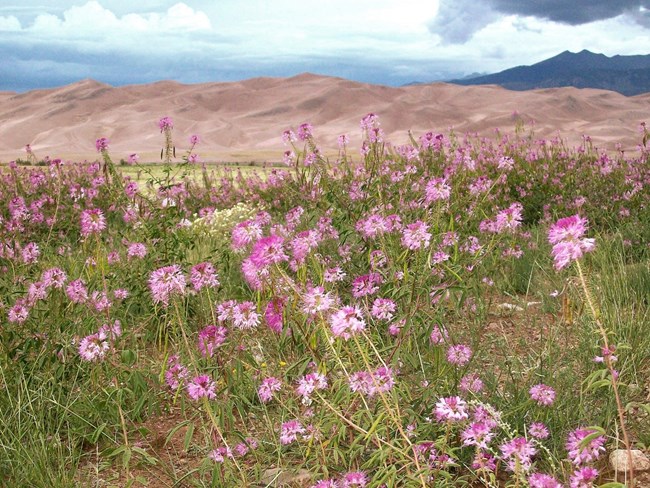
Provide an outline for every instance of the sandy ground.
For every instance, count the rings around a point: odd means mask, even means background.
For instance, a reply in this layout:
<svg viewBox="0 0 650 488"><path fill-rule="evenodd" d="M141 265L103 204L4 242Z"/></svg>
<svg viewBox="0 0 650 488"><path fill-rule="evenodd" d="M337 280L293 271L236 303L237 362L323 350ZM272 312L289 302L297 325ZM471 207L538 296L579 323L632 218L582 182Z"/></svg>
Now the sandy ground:
<svg viewBox="0 0 650 488"><path fill-rule="evenodd" d="M149 162L159 159L163 138L156 123L161 116L171 116L174 121L174 139L179 157L187 146L190 134L200 134L203 143L196 150L204 161L279 161L285 148L281 141L282 131L305 122L313 123L316 139L324 150L337 150L336 138L347 133L356 154L361 141L359 121L368 111L378 114L387 138L395 145L409 143L408 130L417 137L428 130L447 134L451 128L458 134L475 133L492 137L496 128L503 133L513 133L517 119L533 130L535 138L548 138L560 134L572 144L580 144L583 135L589 135L597 147L613 150L618 141L629 154L640 142L639 123L645 120L650 124L650 94L628 97L605 90L565 88L516 92L493 86L461 86L438 83L397 88L359 83L337 78L305 74L289 78L257 78L238 82L185 85L169 81L143 85L113 87L91 80L85 80L59 88L22 93L0 92L0 162L25 157L24 146L29 143L39 159L47 155L67 159L96 159L94 144L98 137L109 137L111 153L115 159L125 158L134 151Z"/></svg>

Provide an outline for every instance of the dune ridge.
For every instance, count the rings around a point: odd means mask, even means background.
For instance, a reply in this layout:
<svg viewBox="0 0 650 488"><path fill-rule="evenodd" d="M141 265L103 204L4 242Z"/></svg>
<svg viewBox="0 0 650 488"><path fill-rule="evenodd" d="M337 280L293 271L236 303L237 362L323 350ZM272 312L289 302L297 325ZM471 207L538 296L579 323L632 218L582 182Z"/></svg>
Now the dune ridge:
<svg viewBox="0 0 650 488"><path fill-rule="evenodd" d="M456 134L475 133L491 137L497 128L503 133L513 133L517 117L533 130L535 138L548 138L559 134L571 144L580 144L583 135L589 135L596 147L614 151L617 142L629 153L635 151L641 139L639 123L650 117L650 94L627 97L614 92L594 89L559 88L524 91L511 91L495 86L463 86L441 83L400 87L388 87L305 73L291 78L256 78L235 82L218 82L186 85L171 81L115 87L89 79L54 89L36 90L24 93L0 92L0 162L25 157L24 146L29 143L38 157L48 156L69 159L96 159L94 144L98 137L108 137L112 156L118 159L136 151L143 160L157 160L163 140L156 123L161 116L171 116L174 121L174 141L180 151L187 147L190 134L199 134L202 141L196 150L204 161L279 161L285 148L280 139L282 131L307 121L313 124L318 143L326 150L336 150L336 138L341 134L348 134L355 152L362 141L358 122L368 111L378 114L387 139L394 144L408 143L409 129L416 137L427 131L446 133L452 128Z"/></svg>

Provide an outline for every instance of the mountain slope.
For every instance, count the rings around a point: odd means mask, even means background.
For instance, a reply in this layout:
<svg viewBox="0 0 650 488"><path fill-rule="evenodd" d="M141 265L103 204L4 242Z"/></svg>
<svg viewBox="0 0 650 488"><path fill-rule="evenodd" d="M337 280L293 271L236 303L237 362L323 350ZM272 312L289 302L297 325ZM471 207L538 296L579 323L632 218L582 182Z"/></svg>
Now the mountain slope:
<svg viewBox="0 0 650 488"><path fill-rule="evenodd" d="M609 57L584 50L578 53L564 52L556 56L530 66L520 66L497 73L466 79L451 81L454 83L464 85L474 85L495 84L511 90L524 90L544 88L572 86L578 88L594 88L610 90L629 96L650 92L650 55L618 56Z"/></svg>

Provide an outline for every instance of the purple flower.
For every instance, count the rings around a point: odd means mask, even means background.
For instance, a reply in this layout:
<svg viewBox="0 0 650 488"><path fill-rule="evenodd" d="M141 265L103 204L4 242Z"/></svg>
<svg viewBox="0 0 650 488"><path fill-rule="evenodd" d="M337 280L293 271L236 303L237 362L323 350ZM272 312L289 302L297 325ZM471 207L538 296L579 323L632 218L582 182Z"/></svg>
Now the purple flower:
<svg viewBox="0 0 650 488"><path fill-rule="evenodd" d="M350 339L352 335L364 330L366 325L362 315L361 310L357 307L345 306L331 315L329 321L333 335L336 337L341 337L346 340Z"/></svg>
<svg viewBox="0 0 650 488"><path fill-rule="evenodd" d="M554 267L558 270L562 269L568 265L573 261L581 258L584 253L592 251L595 247L595 239L591 238L582 238L587 229L587 220L577 215L560 219L550 227L548 237L549 241L553 246L551 253L554 259Z"/></svg>
<svg viewBox="0 0 650 488"><path fill-rule="evenodd" d="M109 141L107 138L103 137L96 140L96 149L98 152L102 152L108 150L109 145Z"/></svg>
<svg viewBox="0 0 650 488"><path fill-rule="evenodd" d="M545 474L539 473L535 473L529 476L528 480L530 488L562 488L562 484L557 481L556 479L551 476Z"/></svg>
<svg viewBox="0 0 650 488"><path fill-rule="evenodd" d="M408 225L402 232L402 245L408 249L415 250L429 247L431 235L428 231L428 227L423 221L417 221Z"/></svg>
<svg viewBox="0 0 650 488"><path fill-rule="evenodd" d="M523 437L517 437L508 442L504 443L500 447L503 459L507 461L508 469L513 472L517 471L517 467L526 471L530 469L533 457L537 451L533 446L532 443Z"/></svg>
<svg viewBox="0 0 650 488"><path fill-rule="evenodd" d="M188 384L186 388L189 396L194 400L198 400L203 397L210 399L216 398L216 392L215 394L216 384L208 375L201 375L196 377L190 382Z"/></svg>
<svg viewBox="0 0 650 488"><path fill-rule="evenodd" d="M280 391L282 384L280 380L274 377L269 377L264 379L258 389L258 395L260 399L263 403L268 403L272 398L275 391Z"/></svg>
<svg viewBox="0 0 650 488"><path fill-rule="evenodd" d="M173 128L173 121L170 117L166 116L160 119L158 123L161 133L165 131L170 130Z"/></svg>
<svg viewBox="0 0 650 488"><path fill-rule="evenodd" d="M285 239L280 236L272 235L272 236L261 238L254 245L250 257L250 259L255 266L262 268L272 264L288 260L288 256L285 254L283 244Z"/></svg>
<svg viewBox="0 0 650 488"><path fill-rule="evenodd" d="M532 387L529 391L531 398L536 401L539 405L546 406L552 405L555 399L556 394L554 389L549 386L542 384L537 384Z"/></svg>
<svg viewBox="0 0 650 488"><path fill-rule="evenodd" d="M305 398L309 398L314 391L323 389L327 388L328 384L325 375L315 372L314 373L310 373L304 376L298 380L298 386L296 389L297 394Z"/></svg>
<svg viewBox="0 0 650 488"><path fill-rule="evenodd" d="M212 357L214 354L216 349L223 345L226 339L227 329L221 326L209 325L200 331L198 335L198 347L203 357Z"/></svg>
<svg viewBox="0 0 650 488"><path fill-rule="evenodd" d="M197 135L191 135L189 139L190 144L193 146L194 146L200 143L200 137Z"/></svg>
<svg viewBox="0 0 650 488"><path fill-rule="evenodd" d="M275 298L266 305L264 313L264 317L267 324L270 329L277 333L281 333L283 328L283 322L284 300L281 298Z"/></svg>
<svg viewBox="0 0 650 488"><path fill-rule="evenodd" d="M287 422L286 422L281 425L280 442L283 445L287 445L297 440L298 434L303 434L306 432L304 427L302 425L298 420L292 420Z"/></svg>
<svg viewBox="0 0 650 488"><path fill-rule="evenodd" d="M468 419L469 417L467 410L467 403L458 396L448 397L442 398L436 403L435 410L436 419L441 422L453 422Z"/></svg>
<svg viewBox="0 0 650 488"><path fill-rule="evenodd" d="M599 473L597 469L590 467L584 467L578 469L571 475L570 480L570 488L591 488L594 486L594 482L598 477Z"/></svg>
<svg viewBox="0 0 650 488"><path fill-rule="evenodd" d="M463 366L467 364L470 360L472 356L472 352L471 348L463 344L458 345L450 346L447 351L446 357L448 362L457 366Z"/></svg>
<svg viewBox="0 0 650 488"><path fill-rule="evenodd" d="M97 234L106 229L106 220L101 209L97 208L84 210L81 214L80 221L81 236L86 237L92 234Z"/></svg>
<svg viewBox="0 0 650 488"><path fill-rule="evenodd" d="M594 461L599 458L601 454L605 452L605 437L601 435L597 436L586 442L585 439L590 436L599 432L595 429L583 428L579 428L570 432L567 439L566 448L568 452L568 458L576 465L586 464Z"/></svg>
<svg viewBox="0 0 650 488"><path fill-rule="evenodd" d="M306 141L312 137L312 132L313 128L311 124L306 122L306 123L301 124L298 129L297 135L298 139L302 141Z"/></svg>
<svg viewBox="0 0 650 488"><path fill-rule="evenodd" d="M548 438L549 434L549 430L543 423L539 422L533 422L528 429L529 435L537 439L544 439Z"/></svg>
<svg viewBox="0 0 650 488"><path fill-rule="evenodd" d="M149 279L149 285L153 298L154 303L162 303L166 308L169 304L170 298L174 295L184 296L186 289L186 281L179 265L170 265L158 269L152 272Z"/></svg>
<svg viewBox="0 0 650 488"><path fill-rule="evenodd" d="M204 288L213 288L218 286L219 284L218 276L212 264L208 262L202 262L192 267L190 271L189 281L197 292Z"/></svg>

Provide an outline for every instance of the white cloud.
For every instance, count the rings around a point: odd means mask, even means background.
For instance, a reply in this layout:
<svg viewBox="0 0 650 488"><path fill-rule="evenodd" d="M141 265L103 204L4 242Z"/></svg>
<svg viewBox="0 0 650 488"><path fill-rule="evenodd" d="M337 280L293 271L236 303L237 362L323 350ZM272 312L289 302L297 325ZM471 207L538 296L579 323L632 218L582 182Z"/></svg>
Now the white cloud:
<svg viewBox="0 0 650 488"><path fill-rule="evenodd" d="M148 33L154 35L169 35L176 32L181 33L192 31L203 31L212 29L209 17L202 11L195 10L184 3L178 3L170 7L163 13L127 14L118 18L111 10L104 7L97 1L92 0L81 6L72 6L63 12L63 18L50 14L41 14L36 17L32 25L23 30L40 35L50 35L57 38L93 38L104 39L132 33Z"/></svg>
<svg viewBox="0 0 650 488"><path fill-rule="evenodd" d="M21 31L21 26L20 21L14 16L10 15L11 16L0 16L0 31Z"/></svg>

